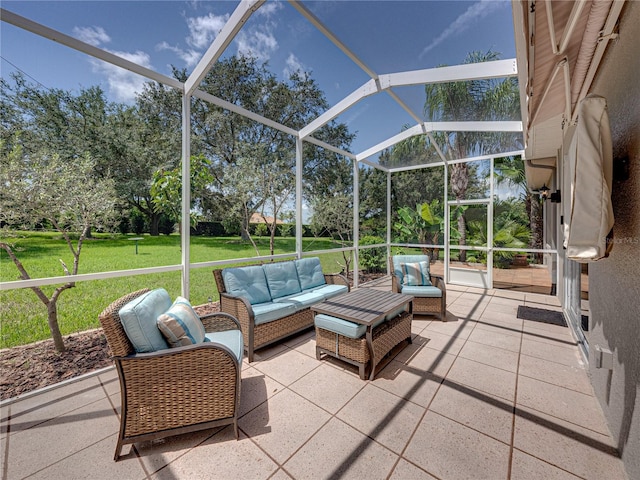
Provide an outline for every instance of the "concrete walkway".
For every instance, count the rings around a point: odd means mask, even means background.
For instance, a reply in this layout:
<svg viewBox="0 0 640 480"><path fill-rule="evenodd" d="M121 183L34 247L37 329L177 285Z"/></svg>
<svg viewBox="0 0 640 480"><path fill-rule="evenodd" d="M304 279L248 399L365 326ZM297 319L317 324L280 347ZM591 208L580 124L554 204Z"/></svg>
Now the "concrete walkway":
<svg viewBox="0 0 640 480"><path fill-rule="evenodd" d="M194 479L401 479L627 479L589 381L579 352L568 327L547 323L559 309L556 298L544 295L500 290L488 291L452 286L448 288L448 323L421 316L413 321L414 340L372 381L361 381L353 368L336 360L316 361L314 333L310 331L271 348L258 351L258 360L250 365L244 362L239 442L229 427L124 447L122 460L113 463L120 400L118 379L114 369L10 403L2 404L1 459L2 479ZM383 281L377 288L388 289Z"/></svg>

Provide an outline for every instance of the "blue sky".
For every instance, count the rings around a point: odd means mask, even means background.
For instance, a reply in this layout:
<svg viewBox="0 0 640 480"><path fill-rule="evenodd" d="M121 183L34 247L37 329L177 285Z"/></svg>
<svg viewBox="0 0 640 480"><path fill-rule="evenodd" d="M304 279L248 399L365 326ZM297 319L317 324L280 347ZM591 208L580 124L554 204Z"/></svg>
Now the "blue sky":
<svg viewBox="0 0 640 480"><path fill-rule="evenodd" d="M515 50L510 2L506 0L471 1L417 1L333 1L305 2L306 6L366 64L378 74L463 63L466 53L474 50L502 52L502 58L515 58ZM234 1L73 1L2 1L2 8L92 44L164 74L171 75L171 64L190 72L238 3ZM288 3L268 0L250 19L224 54L249 53L268 63L271 71L283 79L291 70L300 69L311 72L332 105L369 80L368 76L323 36ZM4 78L17 68L46 87L74 90L100 84L110 100L131 103L145 79L2 22L0 34L1 70ZM387 94L366 98L338 118L358 134L352 151L360 152L399 132L404 124L416 123ZM424 96L422 87L398 89L397 94L420 114Z"/></svg>

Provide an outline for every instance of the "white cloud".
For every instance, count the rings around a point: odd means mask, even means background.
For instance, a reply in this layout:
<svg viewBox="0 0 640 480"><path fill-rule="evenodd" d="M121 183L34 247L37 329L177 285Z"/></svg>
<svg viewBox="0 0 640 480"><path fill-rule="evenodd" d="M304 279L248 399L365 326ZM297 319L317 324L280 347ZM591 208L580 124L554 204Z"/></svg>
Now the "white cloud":
<svg viewBox="0 0 640 480"><path fill-rule="evenodd" d="M102 44L107 43L111 41L110 37L102 27L95 26L91 27L73 27L73 35L80 40L91 45L96 47Z"/></svg>
<svg viewBox="0 0 640 480"><path fill-rule="evenodd" d="M173 46L168 44L165 40L156 46L156 49L161 50L168 50L173 52L180 58L184 61L187 67L192 67L196 65L202 56L202 53L193 49L185 50L177 46Z"/></svg>
<svg viewBox="0 0 640 480"><path fill-rule="evenodd" d="M290 53L286 60L286 65L283 71L285 78L287 78L292 74L298 71L303 72L307 72L310 70L292 53Z"/></svg>
<svg viewBox="0 0 640 480"><path fill-rule="evenodd" d="M208 48L224 26L229 18L228 14L217 16L210 12L208 15L200 17L190 17L186 19L190 33L186 40L189 45L196 49L204 49Z"/></svg>
<svg viewBox="0 0 640 480"><path fill-rule="evenodd" d="M256 14L264 16L269 17L273 15L283 8L284 8L283 4L279 2L269 2L263 4L256 12Z"/></svg>
<svg viewBox="0 0 640 480"><path fill-rule="evenodd" d="M134 101L137 93L142 91L146 78L114 65L94 59L91 62L93 66L93 71L102 75L106 76L110 91L118 101L129 103ZM134 53L114 51L109 52L146 68L152 68L150 57L147 53L140 51Z"/></svg>
<svg viewBox="0 0 640 480"><path fill-rule="evenodd" d="M240 31L236 37L238 54L247 56L251 56L263 62L269 60L271 55L278 47L278 43L273 34L268 28L260 30L255 30L248 32Z"/></svg>
<svg viewBox="0 0 640 480"><path fill-rule="evenodd" d="M446 28L443 32L424 48L418 58L423 58L426 54L449 38L460 34L467 30L472 24L484 18L497 10L509 5L506 1L487 0L482 0L472 5Z"/></svg>

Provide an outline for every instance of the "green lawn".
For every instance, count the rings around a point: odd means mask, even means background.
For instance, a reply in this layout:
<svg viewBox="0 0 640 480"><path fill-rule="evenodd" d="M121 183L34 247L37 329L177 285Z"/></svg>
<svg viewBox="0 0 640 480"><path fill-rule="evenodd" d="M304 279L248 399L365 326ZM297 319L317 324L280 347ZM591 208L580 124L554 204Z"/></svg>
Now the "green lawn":
<svg viewBox="0 0 640 480"><path fill-rule="evenodd" d="M98 315L110 302L127 293L142 288L164 287L173 298L181 292L180 271L166 273L134 276L77 283L76 287L62 293L58 302L59 325L63 335L99 327ZM181 260L180 237L176 235L153 237L146 235L138 243L138 255L135 254L135 242L130 240L131 236L96 235L96 237L85 242L81 253L79 273L92 273L179 264ZM46 308L31 289L0 291L0 349L50 338ZM58 233L23 232L21 237L2 239L13 246L14 251L32 278L41 278L63 275L60 258L72 269L73 257L63 239ZM248 243L239 242L238 237L191 237L191 263L256 256L255 249ZM194 305L218 299L218 294L210 267L191 270L190 300ZM19 280L18 271L4 250L0 250L0 281ZM341 253L328 253L320 255L324 271L331 274L340 270ZM302 245L305 251L322 250L339 247L328 239L305 238ZM276 238L276 254L295 252L295 238ZM261 256L269 254L268 237L257 240ZM49 297L55 287L46 285L43 289Z"/></svg>

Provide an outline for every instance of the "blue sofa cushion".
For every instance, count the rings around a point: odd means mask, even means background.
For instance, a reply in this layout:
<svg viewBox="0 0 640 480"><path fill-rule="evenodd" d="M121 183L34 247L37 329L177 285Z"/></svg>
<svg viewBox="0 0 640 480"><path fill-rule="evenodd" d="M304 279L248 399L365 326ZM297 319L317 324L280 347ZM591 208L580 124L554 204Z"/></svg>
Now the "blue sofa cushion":
<svg viewBox="0 0 640 480"><path fill-rule="evenodd" d="M301 290L306 290L326 284L319 258L315 257L299 259L294 261L297 272Z"/></svg>
<svg viewBox="0 0 640 480"><path fill-rule="evenodd" d="M414 296L415 297L432 297L430 298L438 297L442 297L442 291L438 288L434 286L411 286L403 285L401 293Z"/></svg>
<svg viewBox="0 0 640 480"><path fill-rule="evenodd" d="M202 343L205 339L205 329L200 319L191 306L188 300L179 296L168 310L162 314L157 319L157 325L170 347L176 347Z"/></svg>
<svg viewBox="0 0 640 480"><path fill-rule="evenodd" d="M129 302L120 309L119 314L120 319L126 334L137 353L151 352L168 348L167 343L157 326L156 320L158 316L170 309L172 303L169 295L165 289L161 288L146 293Z"/></svg>
<svg viewBox="0 0 640 480"><path fill-rule="evenodd" d="M206 339L211 342L215 342L223 345L229 348L235 356L239 364L241 362L243 354L243 336L241 330L228 330L226 331L206 333Z"/></svg>
<svg viewBox="0 0 640 480"><path fill-rule="evenodd" d="M290 261L286 262L270 263L262 265L272 299L275 299L295 294L300 293L301 289L295 264Z"/></svg>
<svg viewBox="0 0 640 480"><path fill-rule="evenodd" d="M246 266L248 267L227 268L223 269L222 276L227 293L247 299L253 305L271 301L271 296L263 268L260 266Z"/></svg>
<svg viewBox="0 0 640 480"><path fill-rule="evenodd" d="M276 320L289 315L294 314L297 310L295 305L291 303L279 302L278 303L272 302L252 305L255 318L255 325L259 325L265 323Z"/></svg>
<svg viewBox="0 0 640 480"><path fill-rule="evenodd" d="M339 294L348 292L348 287L344 285L327 284L322 286L311 289L312 292L322 294L326 299L334 297Z"/></svg>
<svg viewBox="0 0 640 480"><path fill-rule="evenodd" d="M333 332L343 336L355 339L365 336L367 326L358 324L325 314L316 314L314 320L314 322L317 327ZM384 322L387 319L383 317L372 325L374 328Z"/></svg>
<svg viewBox="0 0 640 480"><path fill-rule="evenodd" d="M429 267L429 263L426 261L421 261L419 262L407 262L401 264L404 274L403 284L413 286L431 286Z"/></svg>
<svg viewBox="0 0 640 480"><path fill-rule="evenodd" d="M272 300L276 303L282 303L282 302L294 304L298 310L305 308L323 301L327 298L322 293L313 291L308 291Z"/></svg>
<svg viewBox="0 0 640 480"><path fill-rule="evenodd" d="M417 255L397 255L393 256L393 272L398 279L400 285L404 285L404 270L402 264L407 263L412 263L426 261L428 265L430 258L426 255L419 254Z"/></svg>

